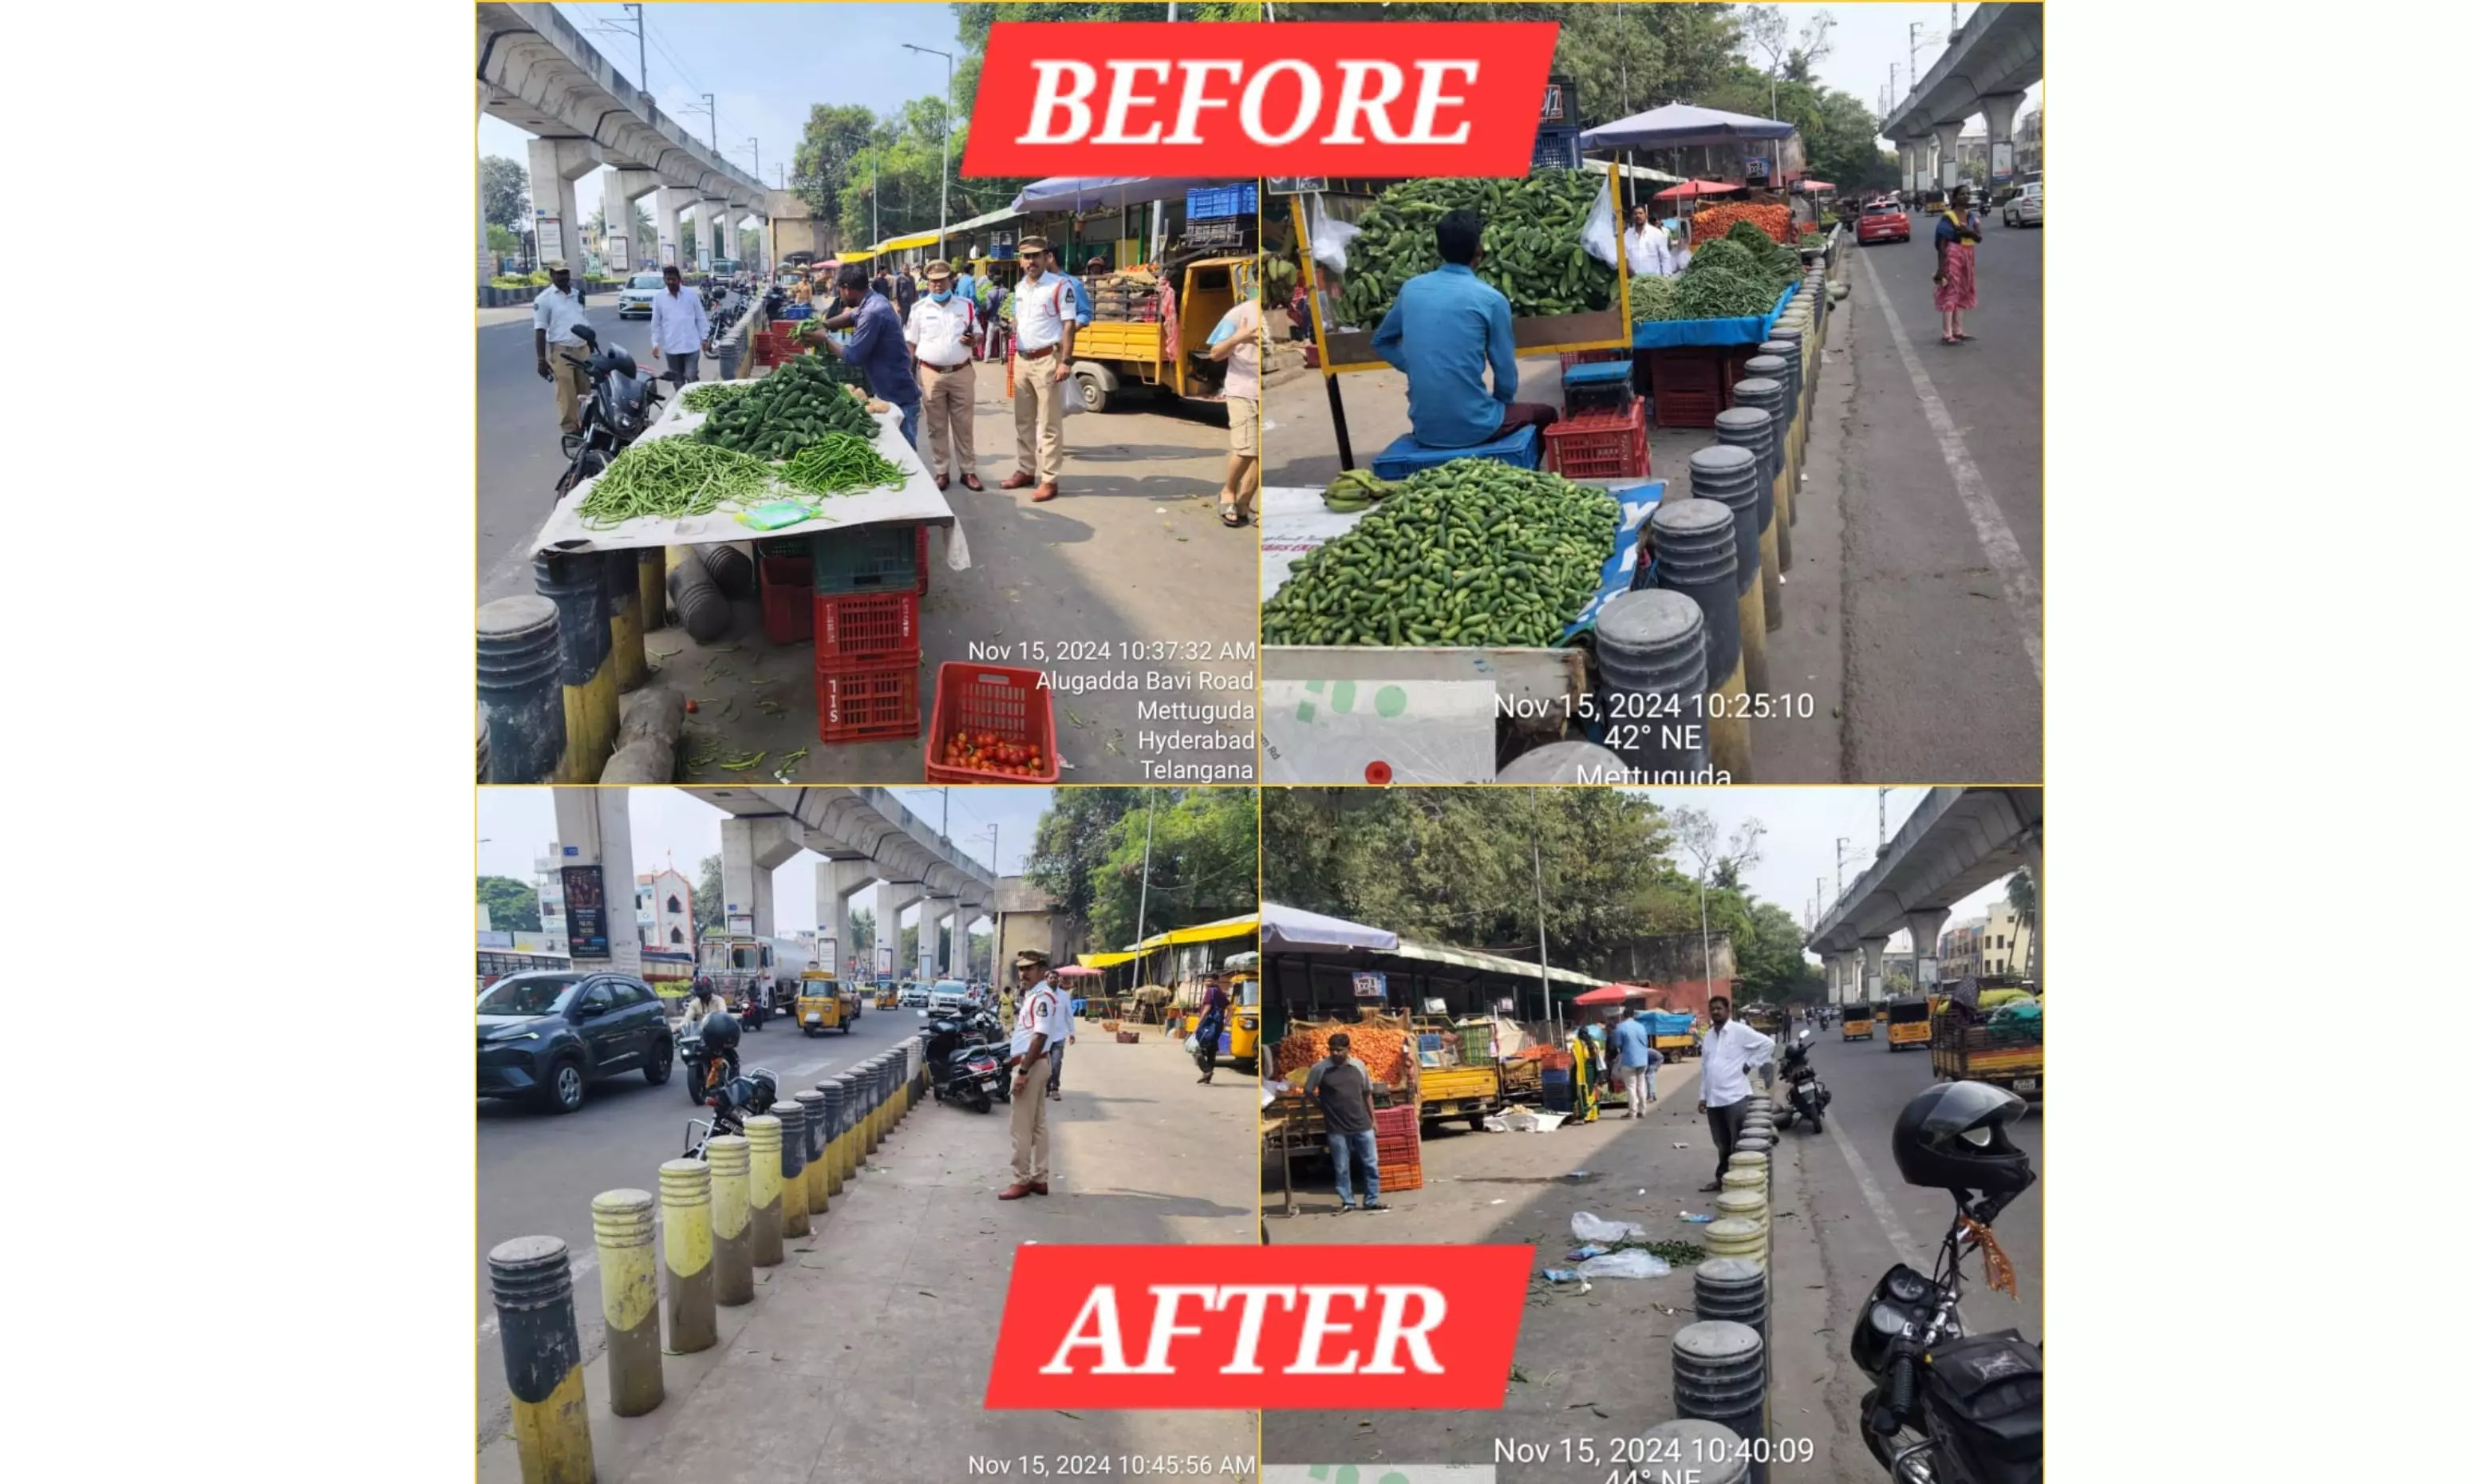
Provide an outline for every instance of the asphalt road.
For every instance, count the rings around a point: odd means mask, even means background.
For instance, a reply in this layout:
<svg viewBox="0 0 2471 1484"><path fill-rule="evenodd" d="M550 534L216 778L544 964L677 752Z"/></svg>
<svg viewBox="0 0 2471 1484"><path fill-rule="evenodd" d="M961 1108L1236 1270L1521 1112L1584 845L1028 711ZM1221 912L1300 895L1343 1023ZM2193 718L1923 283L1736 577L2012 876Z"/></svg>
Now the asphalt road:
<svg viewBox="0 0 2471 1484"><path fill-rule="evenodd" d="M1993 222L1977 252L1977 308L1965 317L1971 343L1942 345L1930 281L1936 259L1924 229L1910 243L1850 248L1850 337L1830 345L1830 359L1849 352L1853 392L1844 404L1838 498L1842 518L1843 781L2041 781L2040 587L2042 567L2042 230L2004 228Z"/></svg>
<svg viewBox="0 0 2471 1484"><path fill-rule="evenodd" d="M479 1441L485 1443L505 1430L509 1412L500 1345L487 1294L485 1260L489 1248L515 1236L558 1236L579 1260L577 1294L577 1331L587 1359L602 1349L590 1206L595 1195L625 1187L657 1192L658 1165L680 1154L692 1114L681 1069L673 1067L670 1081L656 1088L635 1072L591 1086L584 1107L568 1116L546 1115L517 1103L482 1101L477 1114L478 1220L476 1260ZM784 1019L741 1038L741 1065L770 1069L792 1091L812 1087L821 1075L886 1048L918 1027L916 1013L868 1009L848 1035L803 1036Z"/></svg>
<svg viewBox="0 0 2471 1484"><path fill-rule="evenodd" d="M1828 1373L1824 1384L1827 1414L1837 1426L1837 1445L1825 1454L1847 1461L1839 1477L1871 1477L1870 1461L1851 1426L1868 1381L1845 1354L1858 1306L1886 1268L1900 1260L1927 1273L1955 1207L1948 1194L1904 1185L1888 1147L1894 1121L1906 1101L1934 1081L1926 1051L1889 1051L1883 1024L1873 1042L1842 1042L1840 1026L1815 1032L1812 1062L1833 1095L1824 1135L1813 1137L1801 1126L1780 1133L1780 1140L1798 1146L1806 1185L1809 1228L1817 1237L1825 1278ZM1995 1235L2016 1270L2017 1297L2013 1300L1988 1287L1979 1256L1968 1259L1963 1313L1974 1333L2012 1327L2037 1345L2043 1337L2043 1186L2039 1181L2000 1216ZM2011 1130L2046 1181L2042 1117L2036 1111Z"/></svg>

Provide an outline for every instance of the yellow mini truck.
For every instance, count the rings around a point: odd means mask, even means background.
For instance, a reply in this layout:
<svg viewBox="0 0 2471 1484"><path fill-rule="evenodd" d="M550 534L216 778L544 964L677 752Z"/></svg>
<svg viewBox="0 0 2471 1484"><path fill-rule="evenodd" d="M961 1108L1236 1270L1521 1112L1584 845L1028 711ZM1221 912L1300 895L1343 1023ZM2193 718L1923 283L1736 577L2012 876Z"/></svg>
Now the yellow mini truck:
<svg viewBox="0 0 2471 1484"><path fill-rule="evenodd" d="M1199 259L1186 265L1176 302L1179 355L1169 356L1166 339L1158 320L1097 320L1077 329L1073 341L1073 369L1092 412L1102 412L1135 387L1148 388L1157 395L1202 401L1223 401L1224 364L1212 362L1208 338L1227 313L1258 290L1258 261L1248 255Z"/></svg>
<svg viewBox="0 0 2471 1484"><path fill-rule="evenodd" d="M1888 1007L1888 1041L1892 1052L1913 1048L1927 1049L1931 1043L1931 1025L1930 1002L1925 997L1909 997L1892 1001Z"/></svg>
<svg viewBox="0 0 2471 1484"><path fill-rule="evenodd" d="M798 1023L804 1034L812 1036L828 1029L836 1029L845 1035L852 1031L861 1013L863 1000L854 988L840 984L833 975L811 967L802 977L795 1008Z"/></svg>

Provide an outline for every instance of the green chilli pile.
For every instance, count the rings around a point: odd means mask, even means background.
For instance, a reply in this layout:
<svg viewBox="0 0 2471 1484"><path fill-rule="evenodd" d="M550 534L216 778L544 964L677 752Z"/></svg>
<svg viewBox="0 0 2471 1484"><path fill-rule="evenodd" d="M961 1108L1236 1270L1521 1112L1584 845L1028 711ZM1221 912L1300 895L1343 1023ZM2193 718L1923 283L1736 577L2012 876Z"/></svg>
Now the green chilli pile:
<svg viewBox="0 0 2471 1484"><path fill-rule="evenodd" d="M1613 549L1619 519L1617 503L1603 490L1489 460L1465 458L1412 475L1346 532L1295 563L1287 581L1261 607L1261 641L1280 645L1355 646L1550 647L1597 592L1604 563Z"/></svg>
<svg viewBox="0 0 2471 1484"><path fill-rule="evenodd" d="M673 518L704 515L761 497L772 487L773 470L761 459L697 442L687 436L642 439L624 450L593 483L577 512L587 530L607 530L630 520L650 516Z"/></svg>
<svg viewBox="0 0 2471 1484"><path fill-rule="evenodd" d="M808 444L776 472L782 483L812 493L828 496L877 487L899 486L906 479L901 466L882 458L866 440L846 434L830 433Z"/></svg>
<svg viewBox="0 0 2471 1484"><path fill-rule="evenodd" d="M1361 231L1348 246L1349 268L1337 308L1342 322L1368 330L1379 325L1406 280L1442 266L1434 224L1449 211L1466 207L1482 213L1486 223L1476 275L1505 294L1515 316L1527 317L1599 311L1613 303L1614 271L1581 246L1581 229L1604 187L1604 177L1588 171L1540 170L1521 179L1429 178L1407 181L1384 191L1357 224Z"/></svg>
<svg viewBox="0 0 2471 1484"><path fill-rule="evenodd" d="M791 358L744 395L722 404L693 435L700 442L767 459L788 459L828 433L841 433L872 441L880 426L863 406L811 356Z"/></svg>
<svg viewBox="0 0 2471 1484"><path fill-rule="evenodd" d="M1642 276L1630 279L1629 290L1632 319L1635 323L1683 318L1676 306L1678 284L1675 279L1661 276Z"/></svg>
<svg viewBox="0 0 2471 1484"><path fill-rule="evenodd" d="M681 396L682 405L689 412L709 412L752 391L757 384L750 383L700 383L688 387Z"/></svg>
<svg viewBox="0 0 2471 1484"><path fill-rule="evenodd" d="M1799 251L1777 243L1750 222L1737 222L1726 235L1693 249L1689 265L1677 280L1634 279L1631 284L1633 322L1765 317L1788 285L1800 278L1802 267Z"/></svg>
<svg viewBox="0 0 2471 1484"><path fill-rule="evenodd" d="M1814 231L1805 233L1799 239L1798 247L1807 250L1818 250L1825 248L1827 238L1824 233Z"/></svg>

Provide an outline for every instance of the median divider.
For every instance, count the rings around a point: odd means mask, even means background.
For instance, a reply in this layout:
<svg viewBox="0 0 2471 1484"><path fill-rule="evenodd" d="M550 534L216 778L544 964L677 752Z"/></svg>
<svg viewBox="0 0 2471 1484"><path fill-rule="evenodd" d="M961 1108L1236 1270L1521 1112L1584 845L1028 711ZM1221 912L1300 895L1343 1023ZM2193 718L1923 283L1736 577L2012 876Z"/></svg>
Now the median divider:
<svg viewBox="0 0 2471 1484"><path fill-rule="evenodd" d="M774 1117L778 1119L781 1142L779 1170L782 1189L780 1207L781 1231L784 1237L805 1237L811 1231L805 1166L806 1142L804 1107L792 1098L784 1098L775 1104Z"/></svg>

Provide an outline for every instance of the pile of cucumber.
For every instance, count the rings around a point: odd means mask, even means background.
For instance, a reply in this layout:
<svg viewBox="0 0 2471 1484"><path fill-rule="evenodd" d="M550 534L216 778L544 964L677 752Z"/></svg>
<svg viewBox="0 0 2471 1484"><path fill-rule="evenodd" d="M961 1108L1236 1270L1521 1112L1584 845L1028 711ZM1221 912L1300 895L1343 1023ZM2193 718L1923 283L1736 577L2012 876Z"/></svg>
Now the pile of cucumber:
<svg viewBox="0 0 2471 1484"><path fill-rule="evenodd" d="M770 460L786 460L827 434L840 433L866 439L875 438L879 424L859 400L812 356L792 358L743 395L720 405L693 435L699 441Z"/></svg>
<svg viewBox="0 0 2471 1484"><path fill-rule="evenodd" d="M1580 242L1585 222L1606 184L1601 173L1541 169L1521 179L1433 178L1409 180L1384 191L1358 223L1359 234L1346 247L1349 265L1337 308L1343 323L1369 330L1379 325L1406 280L1442 265L1434 226L1451 209L1474 209L1486 220L1476 275L1504 294L1518 318L1601 311L1614 301L1614 268L1589 254Z"/></svg>

